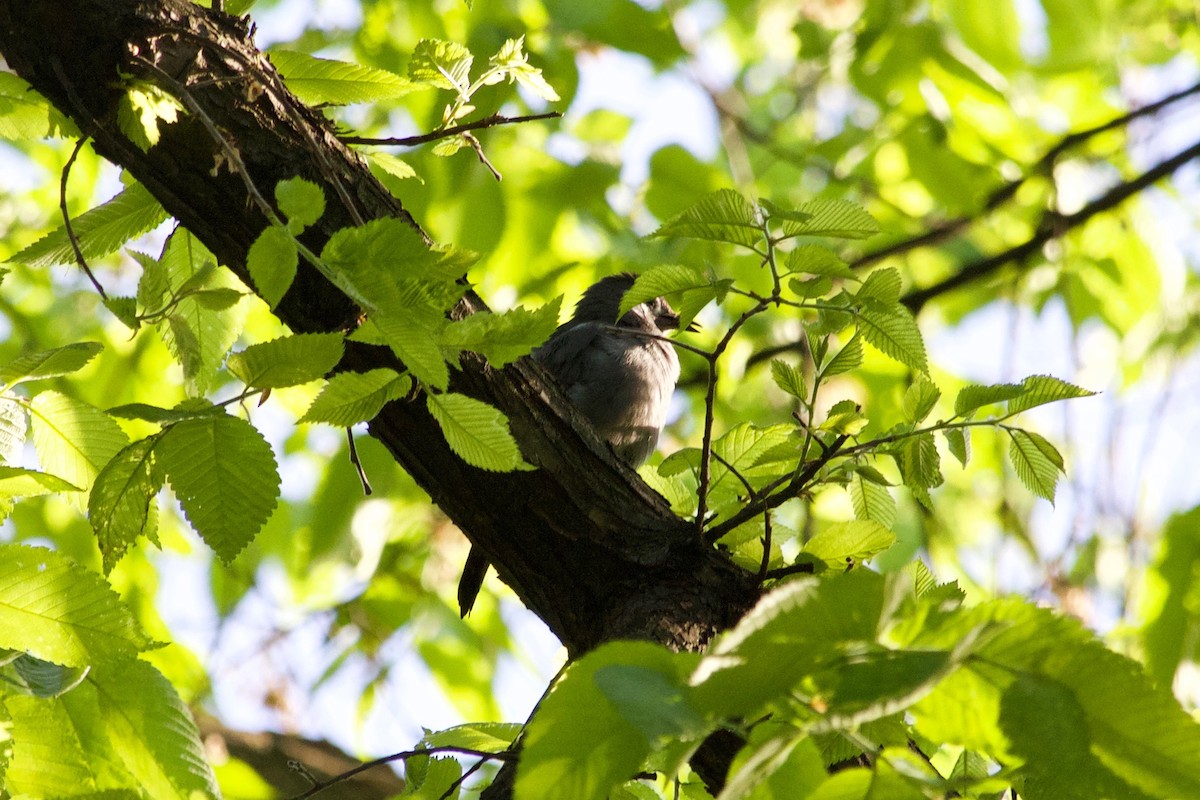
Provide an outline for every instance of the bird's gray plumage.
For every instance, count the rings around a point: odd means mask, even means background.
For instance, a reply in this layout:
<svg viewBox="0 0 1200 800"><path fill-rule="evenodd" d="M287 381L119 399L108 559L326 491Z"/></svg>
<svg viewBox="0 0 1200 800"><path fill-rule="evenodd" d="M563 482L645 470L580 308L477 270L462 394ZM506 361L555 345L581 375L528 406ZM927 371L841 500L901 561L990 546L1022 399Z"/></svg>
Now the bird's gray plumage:
<svg viewBox="0 0 1200 800"><path fill-rule="evenodd" d="M636 467L653 453L665 421L680 369L673 346L655 337L679 326L678 315L662 297L637 305L617 320L621 299L636 279L632 274L626 273L605 277L587 290L578 304L573 318L559 327L544 344L531 354L545 366L568 396L624 461ZM473 605L488 568L487 559L474 548L470 551L458 589L459 612L465 617Z"/></svg>
<svg viewBox="0 0 1200 800"><path fill-rule="evenodd" d="M587 290L572 319L558 328L545 344L532 353L552 374L565 392L622 459L634 466L644 462L655 448L681 368L671 344L644 334L661 336L664 332L678 327L678 317L662 297L642 303L617 320L621 298L633 284L635 276L625 273L604 278Z"/></svg>

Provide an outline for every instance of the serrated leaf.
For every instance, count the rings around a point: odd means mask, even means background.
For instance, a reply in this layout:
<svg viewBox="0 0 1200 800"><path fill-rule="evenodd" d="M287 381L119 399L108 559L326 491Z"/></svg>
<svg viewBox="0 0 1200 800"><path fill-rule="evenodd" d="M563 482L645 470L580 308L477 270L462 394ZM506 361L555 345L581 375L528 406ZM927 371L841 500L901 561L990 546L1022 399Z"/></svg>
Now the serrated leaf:
<svg viewBox="0 0 1200 800"><path fill-rule="evenodd" d="M223 408L216 407L203 400L184 400L174 408L169 409L142 403L135 403L112 407L106 411L111 416L126 419L138 419L158 424L174 422L204 416L219 416L226 413Z"/></svg>
<svg viewBox="0 0 1200 800"><path fill-rule="evenodd" d="M38 496L53 493L82 491L80 488L57 476L29 469L7 466L0 466L0 496L5 498Z"/></svg>
<svg viewBox="0 0 1200 800"><path fill-rule="evenodd" d="M346 372L333 375L299 421L305 423L325 423L342 427L346 427L374 418L388 401L397 399L407 393L412 381L390 369L381 368L362 373Z"/></svg>
<svg viewBox="0 0 1200 800"><path fill-rule="evenodd" d="M951 428L943 431L949 450L964 468L970 459L971 448L970 430L963 428Z"/></svg>
<svg viewBox="0 0 1200 800"><path fill-rule="evenodd" d="M469 83L469 73L473 58L469 50L461 44L444 40L430 39L423 39L418 42L408 66L408 75L411 80L443 89L458 91L466 89Z"/></svg>
<svg viewBox="0 0 1200 800"><path fill-rule="evenodd" d="M851 522L834 523L817 532L803 547L803 552L823 561L832 569L844 569L851 564L857 564L889 548L895 541L895 535L880 521L873 519L859 519Z"/></svg>
<svg viewBox="0 0 1200 800"><path fill-rule="evenodd" d="M672 264L654 266L637 276L633 284L622 297L617 319L636 306L655 298L692 289L710 287L710 281L703 271L685 265Z"/></svg>
<svg viewBox="0 0 1200 800"><path fill-rule="evenodd" d="M813 244L807 244L796 247L788 252L784 261L785 273L804 273L816 276L845 279L857 279L857 275L843 259L827 248Z"/></svg>
<svg viewBox="0 0 1200 800"><path fill-rule="evenodd" d="M826 276L819 276L803 281L796 278L789 279L788 288L798 297L802 300L826 296L833 288L832 278Z"/></svg>
<svg viewBox="0 0 1200 800"><path fill-rule="evenodd" d="M279 388L298 385L322 378L332 370L341 359L344 348L344 336L339 333L297 334L254 345L231 355L226 363L229 371L248 386L255 388Z"/></svg>
<svg viewBox="0 0 1200 800"><path fill-rule="evenodd" d="M781 360L773 359L771 363L772 376L777 386L788 394L800 399L805 399L807 395L807 388L802 374L799 369Z"/></svg>
<svg viewBox="0 0 1200 800"><path fill-rule="evenodd" d="M466 350L482 354L493 367L501 367L527 354L535 347L543 343L557 327L561 301L561 296L538 308L530 310L520 307L502 313L480 312L450 323L442 332L441 344L455 351Z"/></svg>
<svg viewBox="0 0 1200 800"><path fill-rule="evenodd" d="M289 230L298 235L302 230L315 224L323 214L325 209L325 197L320 187L311 181L297 177L278 182L275 189L275 196L279 209L287 219Z"/></svg>
<svg viewBox="0 0 1200 800"><path fill-rule="evenodd" d="M0 463L10 464L19 460L25 444L28 426L28 418L25 406L12 395L6 392L0 394Z"/></svg>
<svg viewBox="0 0 1200 800"><path fill-rule="evenodd" d="M860 300L871 299L875 300L886 306L895 306L899 301L902 284L902 280L898 270L891 267L883 267L871 272L855 294L856 298Z"/></svg>
<svg viewBox="0 0 1200 800"><path fill-rule="evenodd" d="M984 406L1006 401L1021 394L1023 390L1022 386L1017 384L995 384L986 386L974 385L969 385L961 389L956 397L955 404L955 416L963 416Z"/></svg>
<svg viewBox="0 0 1200 800"><path fill-rule="evenodd" d="M100 718L116 755L132 777L129 786L143 796L168 799L214 798L221 796L214 775L205 755L198 730L187 707L169 681L150 664L140 659L132 659L118 670L94 670L86 682L95 685Z"/></svg>
<svg viewBox="0 0 1200 800"><path fill-rule="evenodd" d="M283 77L288 87L302 102L312 105L325 104L334 105L373 102L401 97L422 87L400 75L381 69L316 57L300 52L273 49L268 56Z"/></svg>
<svg viewBox="0 0 1200 800"><path fill-rule="evenodd" d="M850 478L849 491L856 519L873 521L890 530L896 519L897 513L896 503L887 487L866 478L856 471Z"/></svg>
<svg viewBox="0 0 1200 800"><path fill-rule="evenodd" d="M426 328L415 318L382 314L373 318L374 324L392 351L412 374L425 385L438 389L445 389L449 383L449 370L438 342L446 322L442 322L434 328Z"/></svg>
<svg viewBox="0 0 1200 800"><path fill-rule="evenodd" d="M857 332L829 361L822 370L822 376L825 378L849 372L861 366L864 356L861 337Z"/></svg>
<svg viewBox="0 0 1200 800"><path fill-rule="evenodd" d="M899 362L923 372L927 369L927 361L924 343L914 318L904 307L900 306L884 310L869 305L859 310L859 331L865 340L885 355Z"/></svg>
<svg viewBox="0 0 1200 800"><path fill-rule="evenodd" d="M222 309L208 308L193 295L179 299L161 332L170 352L182 366L189 393L196 397L206 392L234 342L241 332L248 309L244 301ZM229 270L217 268L215 258L199 241L184 229L177 229L165 244L161 260L170 290L177 295L201 290L221 288L240 289L241 285Z"/></svg>
<svg viewBox="0 0 1200 800"><path fill-rule="evenodd" d="M79 136L74 124L33 89L27 82L10 72L0 73L0 138L12 141L36 140L48 137Z"/></svg>
<svg viewBox="0 0 1200 800"><path fill-rule="evenodd" d="M439 425L451 449L465 461L473 466L490 471L505 472L528 468L509 430L507 418L498 409L460 393L427 394L427 408Z"/></svg>
<svg viewBox="0 0 1200 800"><path fill-rule="evenodd" d="M475 254L453 248L431 248L419 232L399 218L381 218L359 226L340 230L331 237L322 250L321 260L336 270L328 277L367 310L397 312L391 304L395 302L398 290L396 283L403 280L446 283L448 292L475 259ZM450 302L438 310L438 314L454 302Z"/></svg>
<svg viewBox="0 0 1200 800"><path fill-rule="evenodd" d="M386 173L394 178L403 179L416 178L419 182L423 182L410 164L391 153L376 150L372 150L364 153L369 163L377 166Z"/></svg>
<svg viewBox="0 0 1200 800"><path fill-rule="evenodd" d="M169 215L140 183L134 183L110 200L72 220L72 228L85 260L92 261L114 252L130 240L150 231L166 220ZM60 227L8 259L12 261L34 267L48 267L75 263L75 255L64 227Z"/></svg>
<svg viewBox="0 0 1200 800"><path fill-rule="evenodd" d="M919 490L931 488L940 485L943 481L940 465L940 459L932 433L926 432L905 439L901 442L899 463L904 483L908 488Z"/></svg>
<svg viewBox="0 0 1200 800"><path fill-rule="evenodd" d="M128 437L111 417L94 407L57 392L47 391L37 395L29 404L34 444L44 470L65 480L83 490L89 490L95 477L116 453L130 443Z"/></svg>
<svg viewBox="0 0 1200 800"><path fill-rule="evenodd" d="M117 123L122 133L140 149L145 152L158 143L161 135L159 123L175 123L184 107L180 101L156 85L141 81L134 81L126 90L118 102Z"/></svg>
<svg viewBox="0 0 1200 800"><path fill-rule="evenodd" d="M102 299L103 305L123 324L132 331L137 331L140 326L137 311L137 300L133 297L123 297L110 295Z"/></svg>
<svg viewBox="0 0 1200 800"><path fill-rule="evenodd" d="M923 373L918 373L907 390L903 402L903 410L907 421L914 424L920 423L929 415L941 394L936 385Z"/></svg>
<svg viewBox="0 0 1200 800"><path fill-rule="evenodd" d="M0 546L0 647L25 652L38 658L71 667L114 663L156 646L108 584L99 575L76 564L60 554L44 548L8 544Z"/></svg>
<svg viewBox="0 0 1200 800"><path fill-rule="evenodd" d="M103 345L96 342L78 342L61 347L29 354L20 357L0 368L0 381L10 385L26 380L44 379L69 374L82 368L103 349Z"/></svg>
<svg viewBox="0 0 1200 800"><path fill-rule="evenodd" d="M739 193L730 189L722 189L705 196L687 209L661 225L652 235L659 237L679 237L728 242L752 248L762 245L764 241L764 234L760 227L757 210Z"/></svg>
<svg viewBox="0 0 1200 800"><path fill-rule="evenodd" d="M275 506L279 494L280 480L274 455L264 438L250 423L232 416L224 415L184 420L165 430L155 450L156 457L193 528L227 564L249 543L266 521Z"/></svg>
<svg viewBox="0 0 1200 800"><path fill-rule="evenodd" d="M246 267L260 295L270 308L275 308L293 282L297 271L298 261L298 251L295 241L287 231L277 226L270 226L263 230L251 246L247 254Z"/></svg>
<svg viewBox="0 0 1200 800"><path fill-rule="evenodd" d="M455 726L436 732L426 733L421 740L421 746L434 747L457 747L494 752L501 752L508 748L521 732L524 726L518 723L484 722L474 722Z"/></svg>
<svg viewBox="0 0 1200 800"><path fill-rule="evenodd" d="M1009 456L1015 471L1021 481L1029 490L1053 503L1059 474L1063 471L1062 457L1051 443L1038 434L1018 429L1008 429L1010 440Z"/></svg>
<svg viewBox="0 0 1200 800"><path fill-rule="evenodd" d="M5 666L0 674L0 680L7 684L6 688L11 689L40 698L50 698L59 697L77 687L90 670L90 666L78 667L66 667L21 653L10 665Z"/></svg>
<svg viewBox="0 0 1200 800"><path fill-rule="evenodd" d="M795 210L809 217L804 220L786 220L783 227L785 237L804 236L823 236L850 239L864 239L879 233L879 225L871 215L859 205L843 200L816 200L801 204Z"/></svg>
<svg viewBox="0 0 1200 800"><path fill-rule="evenodd" d="M1042 405L1066 399L1093 396L1095 393L1049 375L1036 375L1025 378L1021 385L1021 393L1008 401L1007 408L1008 414L1013 414Z"/></svg>
<svg viewBox="0 0 1200 800"><path fill-rule="evenodd" d="M99 473L88 500L88 517L100 547L104 572L108 574L130 546L142 535L152 537L155 519L152 504L163 483L161 471L155 468L153 456L159 436L153 436L135 442L118 453Z"/></svg>

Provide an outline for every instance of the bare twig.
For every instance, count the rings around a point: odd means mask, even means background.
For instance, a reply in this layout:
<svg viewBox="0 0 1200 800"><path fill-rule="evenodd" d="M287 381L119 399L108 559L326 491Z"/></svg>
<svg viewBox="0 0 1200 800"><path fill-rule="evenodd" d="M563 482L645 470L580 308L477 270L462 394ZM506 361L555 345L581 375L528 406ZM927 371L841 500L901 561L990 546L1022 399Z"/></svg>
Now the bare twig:
<svg viewBox="0 0 1200 800"><path fill-rule="evenodd" d="M354 438L352 428L347 427L346 431L349 454L350 459L355 468L361 484L365 496L371 496L373 491L363 465L360 459Z"/></svg>
<svg viewBox="0 0 1200 800"><path fill-rule="evenodd" d="M108 301L108 296L87 263L83 254L76 235L73 229L67 204L67 187L70 171L78 155L88 138L85 136L77 142L61 173L59 205L64 222L64 228L77 262L88 278L97 292L104 301ZM56 58L54 62L59 79L66 85L65 76L61 74L61 66Z"/></svg>
<svg viewBox="0 0 1200 800"><path fill-rule="evenodd" d="M465 133L470 131L517 123L557 118L562 116L561 112L554 111L543 113L510 117L494 114L472 122L464 123L440 130L416 136L379 138L375 137L345 136L338 137L343 142L349 144L411 147Z"/></svg>
<svg viewBox="0 0 1200 800"><path fill-rule="evenodd" d="M493 752L461 747L444 746L398 752L363 763L356 767L339 774L326 781L317 783L304 793L294 796L291 800L305 800L316 795L335 784L343 782L367 770L396 761L418 756L424 756L440 753L452 753L479 757L484 760L509 761L514 755L508 752Z"/></svg>

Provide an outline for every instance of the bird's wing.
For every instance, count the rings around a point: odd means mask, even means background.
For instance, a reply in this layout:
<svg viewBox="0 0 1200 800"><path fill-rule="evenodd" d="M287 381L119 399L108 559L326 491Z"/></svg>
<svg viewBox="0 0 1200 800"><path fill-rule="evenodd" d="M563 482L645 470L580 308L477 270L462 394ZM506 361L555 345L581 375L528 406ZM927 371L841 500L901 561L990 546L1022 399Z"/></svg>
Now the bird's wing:
<svg viewBox="0 0 1200 800"><path fill-rule="evenodd" d="M572 387L586 379L591 366L587 351L595 345L597 337L607 326L596 322L588 322L559 328L543 345L532 354L554 375L561 387L569 393Z"/></svg>

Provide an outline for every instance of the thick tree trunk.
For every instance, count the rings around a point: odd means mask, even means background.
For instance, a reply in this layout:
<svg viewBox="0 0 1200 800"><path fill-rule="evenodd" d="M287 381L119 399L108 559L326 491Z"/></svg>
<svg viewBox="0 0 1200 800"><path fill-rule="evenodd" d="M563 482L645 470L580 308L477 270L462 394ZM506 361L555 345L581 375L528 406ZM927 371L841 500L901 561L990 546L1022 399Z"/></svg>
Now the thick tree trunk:
<svg viewBox="0 0 1200 800"><path fill-rule="evenodd" d="M12 68L76 123L100 154L127 170L249 286L244 260L251 244L267 224L246 183L270 199L277 181L301 175L323 187L328 201L324 217L301 238L315 252L338 229L388 215L414 222L319 113L300 104L284 87L269 61L254 45L247 22L176 0L0 0L0 51ZM673 515L666 502L613 456L529 359L497 371L468 356L452 387L496 406L507 415L524 455L537 471L499 474L473 469L452 453L421 402L392 402L369 428L490 561L502 577L576 656L613 638L649 639L679 649L697 650L743 614L759 593L753 580L713 549L700 546L694 527ZM132 144L115 124L124 75L152 82L183 99L189 111L146 153ZM277 312L295 332L349 330L359 315L352 302L305 263ZM341 367L360 371L396 363L384 348L353 347ZM483 303L471 293L454 314L470 314ZM231 162L215 132L237 151L241 165Z"/></svg>

